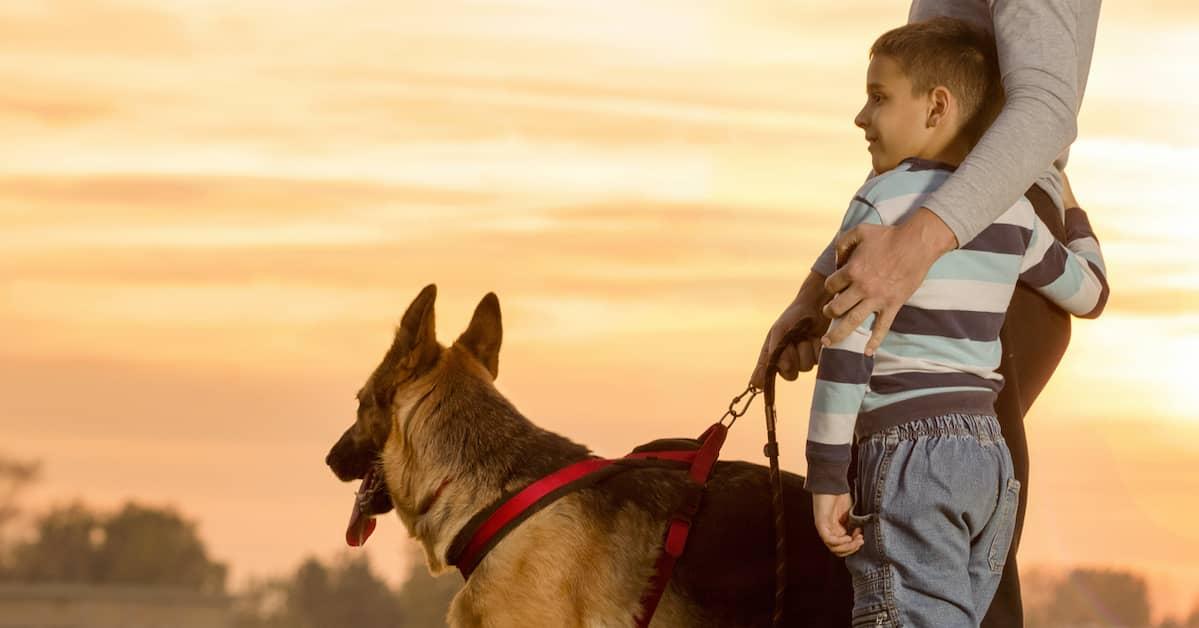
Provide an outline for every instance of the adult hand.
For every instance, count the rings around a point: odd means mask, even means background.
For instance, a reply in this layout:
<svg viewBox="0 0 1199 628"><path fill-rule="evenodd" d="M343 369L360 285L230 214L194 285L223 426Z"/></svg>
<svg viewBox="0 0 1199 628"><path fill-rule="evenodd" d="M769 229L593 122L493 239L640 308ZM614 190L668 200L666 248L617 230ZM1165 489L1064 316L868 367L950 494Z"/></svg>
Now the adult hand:
<svg viewBox="0 0 1199 628"><path fill-rule="evenodd" d="M813 320L813 334L785 348L778 361L778 373L788 381L796 380L800 371L810 371L817 362L820 348L820 334L828 328L829 320L820 312L829 297L824 288L826 277L811 271L794 300L780 315L769 331L761 349L757 364L751 376L750 384L760 390L764 388L767 362L770 356L789 331L806 318Z"/></svg>
<svg viewBox="0 0 1199 628"><path fill-rule="evenodd" d="M813 513L815 526L820 537L832 553L840 557L848 556L858 551L864 543L864 537L860 528L856 528L851 532L845 528L853 504L849 493L833 495L813 493Z"/></svg>
<svg viewBox="0 0 1199 628"><path fill-rule="evenodd" d="M866 351L866 355L872 355L886 336L897 313L922 283L929 269L942 254L957 247L955 235L936 215L926 208L921 208L905 222L897 226L860 224L843 234L835 243L839 268L825 283L826 291L837 294L823 309L825 317L836 319L822 340L825 347L845 339L873 313L878 313Z"/></svg>

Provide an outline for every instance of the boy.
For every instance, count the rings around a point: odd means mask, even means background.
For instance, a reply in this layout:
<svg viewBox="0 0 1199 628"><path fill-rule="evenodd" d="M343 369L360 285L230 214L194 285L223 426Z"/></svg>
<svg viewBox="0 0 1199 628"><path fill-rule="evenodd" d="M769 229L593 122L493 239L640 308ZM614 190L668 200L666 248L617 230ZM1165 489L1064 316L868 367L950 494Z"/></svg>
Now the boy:
<svg viewBox="0 0 1199 628"><path fill-rule="evenodd" d="M1016 281L1025 282L1074 315L1098 316L1108 296L1101 251L1080 208L1066 210L1067 247L1056 241L1023 198L972 241L940 258L894 321L891 332L872 356L866 350L874 317L868 319L844 341L825 347L821 353L807 442L808 488L813 494L816 528L832 552L846 557L855 590L853 626L978 627L997 587L1011 539L1020 486L995 416L994 399L1004 380L996 373L1001 357L999 333ZM920 207L970 151L1000 109L1003 99L993 39L984 31L952 18L938 18L888 31L873 44L867 77L867 102L854 121L865 133L875 173L854 196L841 226L842 233L861 223L893 225ZM852 502L847 477L853 439L858 442L858 473ZM832 260L822 259L814 270L826 276L834 271Z"/></svg>

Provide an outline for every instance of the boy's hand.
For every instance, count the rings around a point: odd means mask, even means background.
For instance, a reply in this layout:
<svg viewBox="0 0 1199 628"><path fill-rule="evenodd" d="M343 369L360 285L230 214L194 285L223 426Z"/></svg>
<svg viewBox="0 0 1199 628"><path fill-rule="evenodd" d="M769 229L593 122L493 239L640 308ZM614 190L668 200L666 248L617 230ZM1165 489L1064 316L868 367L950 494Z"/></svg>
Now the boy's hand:
<svg viewBox="0 0 1199 628"><path fill-rule="evenodd" d="M839 270L829 277L825 285L828 291L837 295L824 307L824 315L830 319L838 319L824 336L825 347L839 343L862 324L872 313L878 313L866 351L869 356L880 346L899 310L922 283L930 268L942 254L957 247L954 233L930 210L922 208L899 226L859 224L842 235L835 243Z"/></svg>
<svg viewBox="0 0 1199 628"><path fill-rule="evenodd" d="M822 331L828 328L829 322L820 311L829 297L824 288L825 277L811 271L794 300L780 315L769 331L761 350L757 365L751 375L750 384L760 390L764 388L765 380L766 362L784 336L802 320L806 318L814 320L813 329ZM820 348L820 336L816 335L789 346L779 357L778 372L785 380L794 381L800 371L810 371L817 362Z"/></svg>
<svg viewBox="0 0 1199 628"><path fill-rule="evenodd" d="M821 538L831 552L840 557L846 557L858 551L864 543L864 538L860 528L856 528L850 532L845 528L852 505L852 499L848 493L835 495L813 493L813 510L815 526Z"/></svg>

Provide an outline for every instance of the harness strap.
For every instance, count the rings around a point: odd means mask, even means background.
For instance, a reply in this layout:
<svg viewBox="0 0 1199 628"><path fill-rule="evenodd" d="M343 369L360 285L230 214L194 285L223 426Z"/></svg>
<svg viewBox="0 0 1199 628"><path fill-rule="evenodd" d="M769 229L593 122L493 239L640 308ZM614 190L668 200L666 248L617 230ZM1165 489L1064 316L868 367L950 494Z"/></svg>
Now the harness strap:
<svg viewBox="0 0 1199 628"><path fill-rule="evenodd" d="M515 519L555 491L612 465L616 461L605 459L594 458L581 461L563 468L534 482L501 504L475 531L460 554L451 558L450 564L455 565L461 572L464 578L468 579L481 560L494 537Z"/></svg>
<svg viewBox="0 0 1199 628"><path fill-rule="evenodd" d="M584 460L559 470L518 491L503 496L475 515L456 535L446 552L446 563L459 569L465 581L490 550L523 521L560 498L604 480L619 473L641 467L645 464L664 463L672 466L681 463L690 464L698 452L673 450L630 454L622 459L604 460L596 458Z"/></svg>
<svg viewBox="0 0 1199 628"><path fill-rule="evenodd" d="M672 515L664 537L662 550L655 562L655 572L641 598L637 624L638 628L647 628L670 580L676 563L685 550L693 518L701 507L708 480L727 436L727 426L717 422L700 435L701 447L697 450L678 451L674 450L631 453L622 459L587 459L565 467L529 485L512 496L499 500L496 505L481 512L456 536L448 553L447 563L458 568L465 579L469 577L488 552L513 528L525 518L561 497L622 469L632 468L617 463L630 460L659 461L690 464L688 472L689 485L678 508Z"/></svg>
<svg viewBox="0 0 1199 628"><path fill-rule="evenodd" d="M708 479L727 435L727 426L717 423L708 428L701 437L702 444L699 450L693 453L689 475L691 484L681 505L672 517L664 538L663 549L655 563L655 573L641 599L641 610L636 621L637 628L647 628L668 585L676 563L685 550L693 518L700 508Z"/></svg>

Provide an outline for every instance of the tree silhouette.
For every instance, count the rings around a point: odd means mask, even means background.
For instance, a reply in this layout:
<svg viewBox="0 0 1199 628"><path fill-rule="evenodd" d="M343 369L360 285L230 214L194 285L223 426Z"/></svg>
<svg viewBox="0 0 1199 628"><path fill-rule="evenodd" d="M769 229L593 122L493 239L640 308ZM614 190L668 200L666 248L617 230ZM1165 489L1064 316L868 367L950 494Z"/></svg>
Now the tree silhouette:
<svg viewBox="0 0 1199 628"><path fill-rule="evenodd" d="M54 509L40 517L36 524L36 537L31 541L13 547L12 565L8 571L7 578L28 582L58 582L81 583L95 581L95 567L96 549L100 527L98 516L79 502Z"/></svg>
<svg viewBox="0 0 1199 628"><path fill-rule="evenodd" d="M1089 569L1074 569L1057 585L1054 597L1045 610L1045 616L1048 625L1060 627L1073 626L1117 626L1142 627L1150 625L1150 610L1146 584L1143 577L1124 571Z"/></svg>
<svg viewBox="0 0 1199 628"><path fill-rule="evenodd" d="M409 626L396 593L380 578L375 575L367 557L344 558L329 566L311 557L303 562L291 578L258 583L252 586L239 603L236 621L238 628L332 628L346 626L361 628L392 628Z"/></svg>
<svg viewBox="0 0 1199 628"><path fill-rule="evenodd" d="M114 584L151 584L181 587L205 593L224 593L227 569L225 565L211 561L193 523L186 521L175 511L143 507L135 503L128 503L120 511L103 522L100 542L95 549L96 581Z"/></svg>
<svg viewBox="0 0 1199 628"><path fill-rule="evenodd" d="M0 549L4 549L6 545L6 529L20 514L18 499L23 489L37 480L40 474L40 463L21 461L0 456ZM0 570L4 565L4 556L0 555Z"/></svg>
<svg viewBox="0 0 1199 628"><path fill-rule="evenodd" d="M79 503L51 509L36 521L34 538L13 548L12 565L5 574L8 579L30 582L172 586L204 593L224 593L227 566L211 560L196 532L194 523L185 520L173 510L146 507L130 502L112 516L98 513Z"/></svg>
<svg viewBox="0 0 1199 628"><path fill-rule="evenodd" d="M1191 612L1187 618L1169 618L1164 620L1157 628L1199 628L1199 604Z"/></svg>
<svg viewBox="0 0 1199 628"><path fill-rule="evenodd" d="M408 576L399 594L400 604L405 614L405 628L442 628L447 625L446 617L451 599L464 586L461 577L455 572L435 578L429 574L422 557L414 553Z"/></svg>

